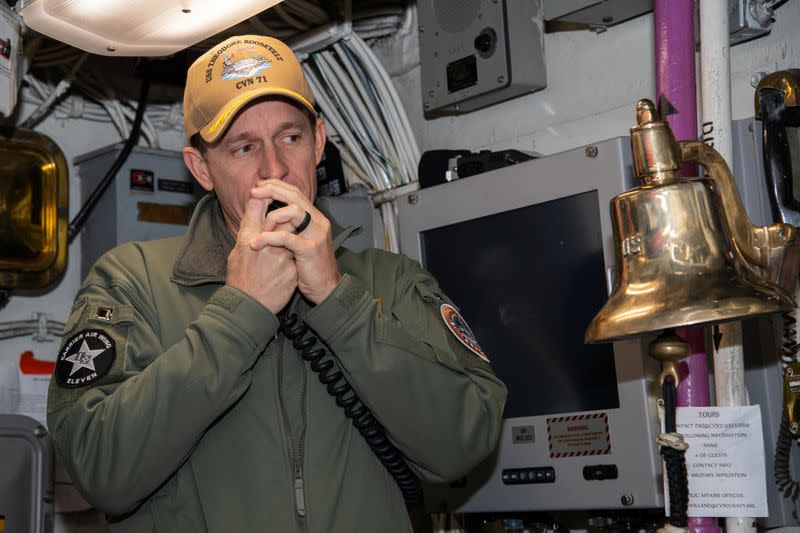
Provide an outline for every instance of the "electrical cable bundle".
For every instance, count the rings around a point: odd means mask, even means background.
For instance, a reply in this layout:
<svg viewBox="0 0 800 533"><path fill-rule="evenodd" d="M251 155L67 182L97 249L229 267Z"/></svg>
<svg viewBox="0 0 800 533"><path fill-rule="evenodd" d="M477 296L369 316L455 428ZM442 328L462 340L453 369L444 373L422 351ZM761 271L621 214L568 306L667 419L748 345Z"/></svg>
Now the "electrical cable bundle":
<svg viewBox="0 0 800 533"><path fill-rule="evenodd" d="M416 170L420 152L398 93L385 70L371 49L358 35L352 35L333 44L329 49L313 52L303 66L308 80L331 130L331 140L339 149L350 181L360 181L376 192L389 190L416 181ZM399 238L394 207L389 203L383 203L381 211L387 232L388 249L395 252L399 251Z"/></svg>

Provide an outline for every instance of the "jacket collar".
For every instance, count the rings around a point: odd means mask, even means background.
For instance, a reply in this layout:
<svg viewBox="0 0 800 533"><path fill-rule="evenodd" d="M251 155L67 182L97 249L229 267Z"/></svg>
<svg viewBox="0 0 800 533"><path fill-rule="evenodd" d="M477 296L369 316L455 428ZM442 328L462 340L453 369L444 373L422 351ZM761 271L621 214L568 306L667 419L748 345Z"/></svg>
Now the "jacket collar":
<svg viewBox="0 0 800 533"><path fill-rule="evenodd" d="M224 223L222 212L216 196L213 192L204 196L198 203L195 209L181 249L173 267L171 281L181 285L194 286L210 283L225 283L227 259L236 241ZM317 206L331 222L332 226L334 253L352 233L360 227L356 225L345 228L338 225L329 214Z"/></svg>

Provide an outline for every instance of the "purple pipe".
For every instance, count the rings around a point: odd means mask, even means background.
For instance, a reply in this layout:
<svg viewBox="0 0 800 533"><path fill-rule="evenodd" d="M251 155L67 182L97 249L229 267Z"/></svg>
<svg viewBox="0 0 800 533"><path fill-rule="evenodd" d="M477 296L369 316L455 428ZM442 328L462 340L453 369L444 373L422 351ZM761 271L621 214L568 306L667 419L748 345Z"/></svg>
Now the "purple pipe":
<svg viewBox="0 0 800 533"><path fill-rule="evenodd" d="M694 0L654 0L654 13L656 68L656 96L662 118L666 119L678 140L694 140L698 139L695 71ZM705 350L705 336L703 328L692 328L677 332L691 345L692 354L680 364L681 382L677 392L677 406L708 406L710 402L708 379L708 365ZM720 533L716 518L689 518L688 527L694 533ZM697 176L697 165L686 165L681 170L682 176Z"/></svg>

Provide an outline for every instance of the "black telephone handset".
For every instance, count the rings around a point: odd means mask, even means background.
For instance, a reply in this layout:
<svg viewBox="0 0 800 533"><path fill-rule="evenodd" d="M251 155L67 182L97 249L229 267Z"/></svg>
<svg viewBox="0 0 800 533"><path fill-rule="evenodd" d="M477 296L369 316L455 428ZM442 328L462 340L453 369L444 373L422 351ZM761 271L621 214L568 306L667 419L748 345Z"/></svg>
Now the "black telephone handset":
<svg viewBox="0 0 800 533"><path fill-rule="evenodd" d="M800 187L795 181L800 181L800 171L793 167L793 150L800 152L800 139L797 134L800 127L800 106L797 99L796 91L800 85L800 69L790 69L773 73L767 76L760 82L756 92L756 116L761 119L763 127L763 148L764 168L774 220L791 224L796 227L800 227L800 199L796 195L796 189ZM800 160L800 153L794 153L795 161Z"/></svg>
<svg viewBox="0 0 800 533"><path fill-rule="evenodd" d="M797 92L800 87L800 69L791 69L773 73L763 78L756 89L756 116L762 121L763 133L763 163L774 221L787 223L796 227L800 226L800 202L795 195L796 180L800 180L800 170L797 169L800 153L793 153L793 149L800 152L800 102L797 98ZM800 367L796 330L796 317L791 313L783 313L783 349L781 356L784 373L784 406L776 446L774 462L774 475L777 487L784 497L796 502L800 493L800 482L792 477L791 459L792 441L800 441L800 432L795 424L789 425L790 412L792 420L797 420L797 390L792 387L791 377ZM797 511L793 510L793 515L797 520ZM793 169L793 156L796 162Z"/></svg>
<svg viewBox="0 0 800 533"><path fill-rule="evenodd" d="M400 489L407 507L411 507L419 497L420 489L420 481L408 465L400 452L389 440L383 427L359 398L341 372L336 370L332 357L309 329L305 323L299 321L296 314L289 314L286 306L278 315L280 331L289 339L305 361L309 362L309 366L318 376L320 382L325 385L329 394L334 397L337 405L343 409L345 414L351 421L398 485ZM283 201L273 200L269 205L265 215L274 210L287 206Z"/></svg>
<svg viewBox="0 0 800 533"><path fill-rule="evenodd" d="M265 214L265 216L271 212L277 209L284 207L286 207L287 204L279 200L273 199L269 205Z"/></svg>

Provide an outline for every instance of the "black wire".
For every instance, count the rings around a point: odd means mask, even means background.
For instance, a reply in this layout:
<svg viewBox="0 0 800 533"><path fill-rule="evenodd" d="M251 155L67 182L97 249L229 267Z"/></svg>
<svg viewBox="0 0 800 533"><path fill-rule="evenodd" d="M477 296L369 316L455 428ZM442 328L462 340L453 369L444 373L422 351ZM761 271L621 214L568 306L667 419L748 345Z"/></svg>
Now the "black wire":
<svg viewBox="0 0 800 533"><path fill-rule="evenodd" d="M70 224L68 231L68 241L70 244L80 232L99 201L116 176L117 173L127 159L130 153L136 144L140 133L146 105L150 81L146 77L142 82L139 99L134 120L130 134L122 149L104 177L85 202Z"/></svg>
<svg viewBox="0 0 800 533"><path fill-rule="evenodd" d="M318 374L319 381L325 385L329 394L334 397L337 405L344 409L345 414L359 431L375 454L399 486L405 502L409 508L416 502L421 489L419 480L405 461L401 453L389 440L383 427L359 398L340 371L336 370L332 358L324 359L328 354L325 348L317 344L318 339L312 334L303 338L310 331L305 324L299 321L296 314L279 314L280 329L286 337L290 339L303 358L310 363L311 369Z"/></svg>
<svg viewBox="0 0 800 533"><path fill-rule="evenodd" d="M673 526L686 528L688 525L688 479L685 460L685 451L676 449L666 446L661 446L660 452L664 459L668 482L668 487L670 503L669 521ZM676 388L671 378L667 377L664 381L662 388L662 395L664 402L664 421L666 434L676 432Z"/></svg>

